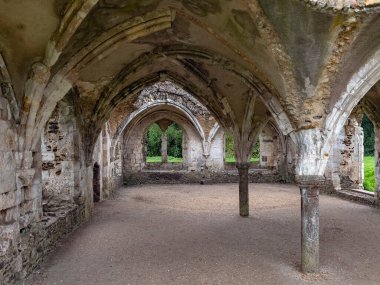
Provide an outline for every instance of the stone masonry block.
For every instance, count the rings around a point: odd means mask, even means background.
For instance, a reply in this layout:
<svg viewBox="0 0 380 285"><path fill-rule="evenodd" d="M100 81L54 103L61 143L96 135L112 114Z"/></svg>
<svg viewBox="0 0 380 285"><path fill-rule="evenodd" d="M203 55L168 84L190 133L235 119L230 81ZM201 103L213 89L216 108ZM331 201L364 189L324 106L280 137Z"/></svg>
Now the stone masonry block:
<svg viewBox="0 0 380 285"><path fill-rule="evenodd" d="M6 193L0 194L0 210L2 210L14 207L15 205L16 207L16 191L11 191Z"/></svg>
<svg viewBox="0 0 380 285"><path fill-rule="evenodd" d="M1 211L0 212L0 224L8 224L13 223L17 221L20 214L19 207L17 206L12 208L11 208Z"/></svg>
<svg viewBox="0 0 380 285"><path fill-rule="evenodd" d="M16 184L15 173L11 170L7 170L9 171L2 171L0 175L0 194L3 193L14 191L16 190Z"/></svg>
<svg viewBox="0 0 380 285"><path fill-rule="evenodd" d="M45 152L41 154L42 156L42 158L41 158L43 162L50 161L54 161L55 159L55 154L52 152Z"/></svg>
<svg viewBox="0 0 380 285"><path fill-rule="evenodd" d="M35 199L41 196L42 191L41 186L40 184L35 184L30 187L27 187L24 191L24 200L26 201Z"/></svg>

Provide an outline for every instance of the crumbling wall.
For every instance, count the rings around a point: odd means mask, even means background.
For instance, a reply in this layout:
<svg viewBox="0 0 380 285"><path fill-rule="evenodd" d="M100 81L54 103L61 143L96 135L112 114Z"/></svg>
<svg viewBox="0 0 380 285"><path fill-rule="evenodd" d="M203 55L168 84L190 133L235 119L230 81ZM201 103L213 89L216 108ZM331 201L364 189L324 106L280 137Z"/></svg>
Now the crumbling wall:
<svg viewBox="0 0 380 285"><path fill-rule="evenodd" d="M116 142L112 142L110 151L111 155L110 160L111 184L111 190L115 190L122 186L123 182L122 171L122 145L119 139Z"/></svg>
<svg viewBox="0 0 380 285"><path fill-rule="evenodd" d="M112 141L110 137L109 127L107 122L102 130L98 138L94 147L92 161L92 170L94 175L94 166L96 162L99 167L100 174L98 183L99 189L99 199L103 200L108 198L114 190L118 189L122 184L122 176L120 143L118 142L112 144ZM95 182L93 181L93 187Z"/></svg>
<svg viewBox="0 0 380 285"><path fill-rule="evenodd" d="M102 133L101 133L98 138L94 148L92 162L92 172L93 178L92 182L93 200L95 202L99 202L100 200L104 200L104 195L103 180L101 176L101 174L103 171L103 137Z"/></svg>
<svg viewBox="0 0 380 285"><path fill-rule="evenodd" d="M361 126L362 114L355 111L346 122L339 134L331 152L325 175L335 190L358 188L363 189L364 169L364 157L363 134L363 130Z"/></svg>
<svg viewBox="0 0 380 285"><path fill-rule="evenodd" d="M294 181L294 180L296 173L295 167L296 169L297 154L296 145L294 141L292 140L290 136L286 136L288 137L285 137L285 148L286 156L284 160L284 164L285 170L287 174L287 181Z"/></svg>
<svg viewBox="0 0 380 285"><path fill-rule="evenodd" d="M266 168L277 168L281 162L282 154L282 149L280 143L280 139L278 135L270 126L266 126L261 133L259 137L260 147L260 166Z"/></svg>
<svg viewBox="0 0 380 285"><path fill-rule="evenodd" d="M41 165L41 153L38 151L18 151L19 138L16 129L16 125L12 115L8 101L0 96L0 139L2 143L0 145L0 159L1 163L0 180L0 259L0 284L10 284L19 278L25 276L25 268L27 267L30 256L26 250L30 249L29 244L23 242L23 237L40 223L42 217ZM32 253L34 256L38 254L34 251Z"/></svg>
<svg viewBox="0 0 380 285"><path fill-rule="evenodd" d="M227 183L239 183L239 176L235 166L235 170L203 171L145 171L133 173L125 183L128 185L153 184L204 184ZM283 183L283 178L278 171L269 169L251 169L248 175L249 183Z"/></svg>
<svg viewBox="0 0 380 285"><path fill-rule="evenodd" d="M210 153L208 157L207 155L206 162L207 169L208 169L212 171L221 171L224 169L225 151L224 152L225 144L225 139L224 132L222 128L219 128L214 137L212 138L210 148Z"/></svg>
<svg viewBox="0 0 380 285"><path fill-rule="evenodd" d="M102 189L103 195L103 199L107 199L112 191L112 175L111 154L111 141L109 129L108 124L106 124L102 131L102 152L101 150L102 156L102 161L103 161L101 174L102 178L103 190Z"/></svg>
<svg viewBox="0 0 380 285"><path fill-rule="evenodd" d="M17 273L21 271L22 265L22 258L18 251L18 246L20 234L20 224L21 204L23 201L23 190L20 179L18 187L16 185L16 173L17 165L16 154L17 135L14 122L10 111L8 101L4 98L0 96L0 160L1 164L0 177L0 239L0 283L5 284L16 277Z"/></svg>
<svg viewBox="0 0 380 285"><path fill-rule="evenodd" d="M24 278L28 274L38 265L44 256L56 246L58 241L89 217L93 206L91 189L92 175L90 169L86 164L84 146L81 139L80 130L75 120L76 116L71 103L66 100L59 103L47 124L43 134L41 134L41 148L34 151L17 151L17 144L19 140L11 114L6 100L0 97L0 138L3 142L0 147L0 158L3 164L0 174L0 217L1 221L0 226L0 284L13 284Z"/></svg>
<svg viewBox="0 0 380 285"><path fill-rule="evenodd" d="M75 119L74 108L66 102L61 101L53 113L46 126L41 140L42 162L42 166L43 198L46 202L54 200L58 202L63 201L74 202L74 198L80 196L79 184L80 174L79 133Z"/></svg>

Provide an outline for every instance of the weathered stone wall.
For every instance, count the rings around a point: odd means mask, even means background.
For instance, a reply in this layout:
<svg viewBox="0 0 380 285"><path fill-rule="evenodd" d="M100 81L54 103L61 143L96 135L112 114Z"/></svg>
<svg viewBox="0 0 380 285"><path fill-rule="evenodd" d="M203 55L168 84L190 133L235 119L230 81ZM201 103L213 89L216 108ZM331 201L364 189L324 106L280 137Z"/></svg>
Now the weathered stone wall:
<svg viewBox="0 0 380 285"><path fill-rule="evenodd" d="M285 150L286 154L284 165L284 171L286 174L288 178L288 180L294 181L294 178L296 174L295 169L296 168L297 154L296 145L292 139L288 136L286 137L285 138Z"/></svg>
<svg viewBox="0 0 380 285"><path fill-rule="evenodd" d="M281 163L280 159L282 152L281 146L279 140L278 134L273 131L273 129L268 126L264 128L259 137L260 147L260 165L263 167L273 168L277 168L280 162Z"/></svg>
<svg viewBox="0 0 380 285"><path fill-rule="evenodd" d="M111 153L110 161L111 183L111 189L117 189L123 185L122 166L122 152L121 141L112 142L110 151Z"/></svg>
<svg viewBox="0 0 380 285"><path fill-rule="evenodd" d="M339 134L331 152L325 175L327 179L331 181L331 184L335 190L358 188L363 188L364 170L364 161L363 130L361 126L361 121L362 113L360 114L355 114L351 115Z"/></svg>
<svg viewBox="0 0 380 285"><path fill-rule="evenodd" d="M80 175L79 132L77 128L73 106L70 106L68 103L61 101L50 118L42 135L42 144L41 148L42 154L42 166L43 200L72 201L80 195L79 184Z"/></svg>
<svg viewBox="0 0 380 285"><path fill-rule="evenodd" d="M41 168L41 153L28 151L20 152L17 151L17 146L19 139L8 103L4 98L0 97L0 139L2 143L0 147L0 159L2 163L0 174L0 237L1 241L0 246L0 284L12 284L16 279L24 276L29 264L27 253L32 247L27 243L25 243L23 238L24 234L35 228L41 223L42 213Z"/></svg>
<svg viewBox="0 0 380 285"><path fill-rule="evenodd" d="M86 165L84 149L72 106L66 101L60 102L50 119L42 135L41 150L17 152L18 139L14 125L6 100L0 99L0 138L4 142L0 147L0 158L3 164L0 174L0 198L0 236L1 240L0 249L0 284L12 284L23 278L37 266L45 254L54 248L58 240L90 216L93 207L92 198L92 169Z"/></svg>
<svg viewBox="0 0 380 285"><path fill-rule="evenodd" d="M20 215L21 203L24 201L21 184L16 187L16 150L17 138L15 126L10 111L8 101L4 98L0 96L0 142L0 160L1 164L0 175L0 251L0 284L5 284L15 277L16 273L20 271L22 266L22 258L18 251L18 247L20 230Z"/></svg>
<svg viewBox="0 0 380 285"><path fill-rule="evenodd" d="M276 169L283 178L283 181L289 181L291 180L289 172L294 170L290 169L295 162L292 157L292 149L291 145L287 150L287 142L290 138L285 137L277 128L274 122L270 121L261 133L259 137L260 147L260 167L265 168ZM288 154L290 159L288 162ZM294 150L293 154L295 154Z"/></svg>
<svg viewBox="0 0 380 285"><path fill-rule="evenodd" d="M98 195L98 201L103 200L104 200L105 193L104 192L103 181L101 173L102 173L104 168L103 165L103 138L102 134L100 134L94 148L93 157L92 167L93 181L92 180L93 196L94 202L98 202L96 201L95 200L95 196ZM94 190L98 187L98 188L99 193L95 194L96 190ZM99 173L95 174L96 171L99 171ZM98 168L97 170L95 169Z"/></svg>
<svg viewBox="0 0 380 285"><path fill-rule="evenodd" d="M31 272L41 261L46 254L55 249L59 241L81 224L86 218L84 206L71 206L59 211L51 212L49 217L44 217L41 222L36 224L29 228L27 228L20 233L18 239L18 248L15 253L6 255L1 257L0 268L0 284L17 284Z"/></svg>
<svg viewBox="0 0 380 285"><path fill-rule="evenodd" d="M239 176L237 170L226 170L224 171L175 171L177 172L169 171L144 171L128 174L125 178L125 184L128 185L151 184L204 184L227 183L239 183ZM266 169L257 169L249 171L249 183L283 183L283 177L277 171Z"/></svg>
<svg viewBox="0 0 380 285"><path fill-rule="evenodd" d="M108 124L106 124L98 138L98 139L94 147L93 156L92 160L93 160L92 166L93 168L96 162L99 166L100 176L99 182L100 192L100 201L108 198L114 190L118 189L122 184L122 164L121 158L120 143L116 142L113 146L110 136L109 128Z"/></svg>
<svg viewBox="0 0 380 285"><path fill-rule="evenodd" d="M101 150L103 163L102 168L103 166L103 168L101 172L103 188L103 199L107 199L112 191L112 175L111 154L111 141L108 124L106 124L102 132L102 146L103 144L102 151Z"/></svg>
<svg viewBox="0 0 380 285"><path fill-rule="evenodd" d="M207 156L206 161L206 165L208 170L214 171L223 170L224 168L225 152L225 137L224 132L222 128L219 128L211 141L210 150L209 156Z"/></svg>
<svg viewBox="0 0 380 285"><path fill-rule="evenodd" d="M238 160L246 162L251 148L249 138L255 138L261 126L252 127L252 121L264 123L271 112L284 134L292 136L293 143L286 144L288 173L309 177L324 176L331 148L349 114L370 89L380 80L380 54L379 43L380 33L379 0L233 1L234 5L222 5L220 1L149 1L149 5L132 5L127 10L121 1L57 1L58 5L54 5L54 1L1 1L2 19L0 23L2 34L0 64L0 139L3 139L0 151L2 166L0 173L0 237L0 256L9 258L0 262L0 270L14 277L25 269L33 267L34 259L25 258L31 248L31 256L35 247L23 234L37 230L43 218L42 193L54 200L58 199L63 205L45 204L44 213L53 213L61 207L83 206L85 218L90 214L92 207L93 162L92 148L98 132L114 109L121 101L134 97L134 93L153 82L171 79L190 91L200 100L186 99L183 105L193 114L201 114L198 119L204 131L201 143L189 141L193 136L186 137L185 148L186 167L190 170L201 170L205 164L210 169L220 167L219 158L215 162L212 157L217 151L208 139L216 118L224 127L239 130L242 141ZM76 141L64 123L60 126L61 135L55 133L44 147L42 159L39 146L42 130L57 104L69 92L79 93L76 104L83 110L81 117L86 123L86 137L78 140L79 152L53 143L63 142L67 146ZM110 191L109 184L116 185L121 181L121 155L109 152L109 138L105 132L97 145L94 159L100 162L105 198ZM347 128L340 151L344 158L339 158L331 168L339 168L339 172L333 172L341 184L342 176L360 187L360 172L355 165L357 148ZM161 89L165 83L159 83L153 99L164 104L179 102L188 95L174 87ZM143 169L143 153L140 139L136 145L126 147L128 154L123 161L132 164L133 171ZM376 177L379 178L379 145L376 149ZM310 220L316 221L317 203L313 204L314 214ZM151 103L149 99L136 108L144 108ZM17 25L8 25L14 22L15 13L19 13ZM265 165L271 167L272 160L266 156ZM130 112L134 111L133 104L127 104ZM208 110L204 111L199 105L200 101ZM212 112L215 118L210 119L208 112ZM308 203L307 195L303 195L304 202ZM270 147L262 153L270 153Z"/></svg>

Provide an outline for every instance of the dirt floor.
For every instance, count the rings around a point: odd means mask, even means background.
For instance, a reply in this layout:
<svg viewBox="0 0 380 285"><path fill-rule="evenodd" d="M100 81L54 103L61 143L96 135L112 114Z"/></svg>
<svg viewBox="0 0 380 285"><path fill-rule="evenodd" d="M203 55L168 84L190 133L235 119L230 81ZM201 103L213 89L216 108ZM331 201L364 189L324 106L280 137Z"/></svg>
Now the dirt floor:
<svg viewBox="0 0 380 285"><path fill-rule="evenodd" d="M102 284L287 284L380 284L380 210L329 196L320 196L320 255L322 272L317 275L304 275L300 273L300 197L298 187L288 185L250 184L251 217L242 219L238 214L238 190L235 184L218 185L158 185L124 188L119 190L113 199L97 204L93 218L63 241L61 246L45 260L41 267L24 284L65 284L69 285Z"/></svg>

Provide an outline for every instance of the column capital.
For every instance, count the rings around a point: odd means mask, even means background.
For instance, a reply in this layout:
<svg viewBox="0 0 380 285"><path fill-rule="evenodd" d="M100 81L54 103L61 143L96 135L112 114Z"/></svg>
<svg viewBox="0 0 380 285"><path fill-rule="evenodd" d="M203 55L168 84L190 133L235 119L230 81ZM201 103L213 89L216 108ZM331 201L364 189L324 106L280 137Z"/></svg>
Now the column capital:
<svg viewBox="0 0 380 285"><path fill-rule="evenodd" d="M301 187L320 186L324 185L325 181L325 177L324 176L316 175L296 175L295 180L297 184Z"/></svg>

